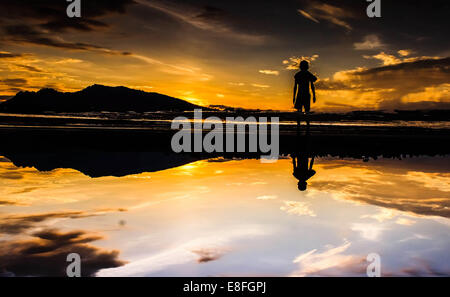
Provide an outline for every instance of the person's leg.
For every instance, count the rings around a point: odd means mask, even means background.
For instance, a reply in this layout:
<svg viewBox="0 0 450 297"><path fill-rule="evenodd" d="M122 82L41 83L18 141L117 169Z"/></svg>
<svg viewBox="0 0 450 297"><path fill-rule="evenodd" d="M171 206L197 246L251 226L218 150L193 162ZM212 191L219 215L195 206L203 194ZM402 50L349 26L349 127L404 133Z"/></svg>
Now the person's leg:
<svg viewBox="0 0 450 297"><path fill-rule="evenodd" d="M301 123L300 124L301 110L302 110L301 107L301 105L299 110L298 108L296 113L297 127L297 134L299 134Z"/></svg>
<svg viewBox="0 0 450 297"><path fill-rule="evenodd" d="M309 113L310 111L310 105L311 99L309 98L307 98L304 102L305 113Z"/></svg>

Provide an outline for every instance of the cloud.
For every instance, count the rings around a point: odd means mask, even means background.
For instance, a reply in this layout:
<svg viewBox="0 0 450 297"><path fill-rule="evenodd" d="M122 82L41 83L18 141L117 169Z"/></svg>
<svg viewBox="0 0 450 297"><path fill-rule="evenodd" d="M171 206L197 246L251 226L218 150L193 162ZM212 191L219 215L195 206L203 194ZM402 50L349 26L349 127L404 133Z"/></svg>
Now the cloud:
<svg viewBox="0 0 450 297"><path fill-rule="evenodd" d="M204 263L213 261L217 260L222 257L227 250L215 248L204 248L200 249L192 250L191 252L197 255L198 255L197 263Z"/></svg>
<svg viewBox="0 0 450 297"><path fill-rule="evenodd" d="M324 169L326 178L320 176L312 181L310 186L316 190L329 193L337 200L357 202L355 203L373 205L387 209L377 214L363 217L375 219L380 222L392 219L396 216L429 216L450 218L450 201L449 197L450 189L448 182L449 174L431 169L428 173L417 164L410 167L405 159L401 165L387 161L370 163L363 163L344 161L339 161L340 167ZM354 225L352 229L364 233L365 237L379 236L382 230L363 225Z"/></svg>
<svg viewBox="0 0 450 297"><path fill-rule="evenodd" d="M11 43L21 43L38 45L58 48L71 50L86 51L93 51L106 54L117 55L129 55L132 53L118 51L103 47L92 44L79 42L68 42L61 38L56 38L52 36L52 35L28 25L12 25L4 28L5 34L8 38L6 42Z"/></svg>
<svg viewBox="0 0 450 297"><path fill-rule="evenodd" d="M28 65L16 64L16 66L32 72L36 72L40 73L44 71L36 67Z"/></svg>
<svg viewBox="0 0 450 297"><path fill-rule="evenodd" d="M254 86L252 87L261 88L268 88L271 86L267 85L259 84L254 83L250 85Z"/></svg>
<svg viewBox="0 0 450 297"><path fill-rule="evenodd" d="M88 32L94 31L100 28L106 28L110 26L100 21L93 20L82 17L75 22L72 19L68 18L61 19L48 22L40 26L53 32L64 32L69 29Z"/></svg>
<svg viewBox="0 0 450 297"><path fill-rule="evenodd" d="M283 60L283 65L286 65L286 69L289 70L298 70L300 65L300 62L304 60L309 62L310 63L315 61L319 58L319 54L315 54L311 56L293 56L287 59Z"/></svg>
<svg viewBox="0 0 450 297"><path fill-rule="evenodd" d="M107 0L87 1L82 5L82 18L68 18L66 14L67 3L63 1L46 0L42 1L23 0L21 1L3 1L0 5L0 17L5 21L0 24L4 32L1 41L6 44L30 44L53 47L62 49L86 51L94 51L107 54L122 55L126 55L126 52L117 51L101 46L88 43L67 41L58 34L63 33L69 30L76 31L89 32L108 27L110 25L95 19L117 13L122 14L126 12L126 7L134 3L134 0L119 0L111 1ZM12 55L7 53L1 52L0 57L8 57Z"/></svg>
<svg viewBox="0 0 450 297"><path fill-rule="evenodd" d="M400 50L399 49L398 54L403 57L411 55L412 51L410 50Z"/></svg>
<svg viewBox="0 0 450 297"><path fill-rule="evenodd" d="M391 209L382 208L378 213L371 215L363 215L362 218L371 218L376 220L381 223L388 220L392 219L398 215L399 213L398 211Z"/></svg>
<svg viewBox="0 0 450 297"><path fill-rule="evenodd" d="M415 263L414 263L408 267L401 269L400 272L394 273L388 271L383 273L383 276L391 276L391 275L395 276L418 277L448 277L450 274L450 270L447 268L441 269L434 267L433 263L423 259L415 259Z"/></svg>
<svg viewBox="0 0 450 297"><path fill-rule="evenodd" d="M14 201L2 200L0 200L0 206L9 206L14 205L18 205L20 204Z"/></svg>
<svg viewBox="0 0 450 297"><path fill-rule="evenodd" d="M153 58L142 55L134 54L130 54L129 56L143 61L149 64L151 64L165 66L171 70L167 70L167 72L172 74L179 75L192 75L196 77L201 80L205 81L211 79L212 77L213 76L203 73L198 73L199 69L197 68L182 66L180 65L167 63Z"/></svg>
<svg viewBox="0 0 450 297"><path fill-rule="evenodd" d="M88 244L103 238L102 237L85 231L78 231L64 232L54 229L45 229L45 230L31 234L32 239L26 240L22 240L0 241L0 270L14 276L53 276L62 277L66 276L66 268L68 264L66 260L67 255L71 253L78 253L81 258L81 270L82 276L94 276L99 269L118 267L126 263L118 259L119 251L108 251Z"/></svg>
<svg viewBox="0 0 450 297"><path fill-rule="evenodd" d="M106 269L101 271L96 275L105 277L134 276L140 276L144 275L149 276L153 273L160 272L159 275L165 270L175 265L183 265L195 262L201 264L213 259L203 256L208 255L214 258L222 255L229 250L228 246L235 241L239 242L243 239L247 239L268 234L273 232L266 227L256 226L244 226L246 225L226 230L217 230L213 234L198 238L194 238L188 241L169 248L156 253L149 252L148 254L122 267L111 269ZM199 262L200 259L204 262Z"/></svg>
<svg viewBox="0 0 450 297"><path fill-rule="evenodd" d="M337 99L339 103L351 103L351 108L368 109L405 109L448 108L450 104L449 82L450 66L450 58L424 57L413 57L406 60L383 53L374 56L382 61L383 66L372 68L361 67L350 70L336 72L332 78L324 79L317 83L317 89L320 96L327 97L327 101L332 102ZM346 99L342 102L342 98Z"/></svg>
<svg viewBox="0 0 450 297"><path fill-rule="evenodd" d="M0 80L0 83L8 86L12 86L16 87L18 86L22 86L26 84L27 84L27 80L23 78L12 78L10 79L6 79Z"/></svg>
<svg viewBox="0 0 450 297"><path fill-rule="evenodd" d="M402 60L392 55L386 54L385 52L381 52L381 53L371 56L364 56L364 58L369 59L376 59L382 61L383 66L392 65L398 64L402 62Z"/></svg>
<svg viewBox="0 0 450 297"><path fill-rule="evenodd" d="M366 223L356 223L352 225L351 230L358 232L359 232L362 238L373 241L379 240L383 230L385 230L386 229L378 224Z"/></svg>
<svg viewBox="0 0 450 297"><path fill-rule="evenodd" d="M368 35L360 42L354 43L354 48L357 50L370 50L377 49L381 48L385 46L381 41L377 35L371 34L372 35Z"/></svg>
<svg viewBox="0 0 450 297"><path fill-rule="evenodd" d="M259 196L255 199L262 200L273 200L278 198L278 196L274 195L262 195L264 196Z"/></svg>
<svg viewBox="0 0 450 297"><path fill-rule="evenodd" d="M290 274L290 276L311 277L317 276L326 277L339 277L344 276L365 277L368 263L366 259L366 255L358 255L346 254L351 246L351 242L346 242L341 245L336 247L331 247L327 246L323 252L319 252L315 249L302 254L295 258L293 262L299 265L298 269ZM436 264L421 258L417 258L413 255L408 258L407 266L398 270L392 270L387 265L382 267L381 276L386 277L395 276L399 277L404 276L422 277L439 276L448 276L450 272L447 268L438 268Z"/></svg>
<svg viewBox="0 0 450 297"><path fill-rule="evenodd" d="M2 179L19 180L23 178L23 175L19 172L4 172L0 173L0 178Z"/></svg>
<svg viewBox="0 0 450 297"><path fill-rule="evenodd" d="M293 263L297 263L299 267L296 271L291 274L291 276L332 276L351 275L360 276L366 273L366 262L364 257L344 254L352 244L350 242L346 242L340 246L327 248L324 252L318 253L316 249L310 251L300 255L294 259Z"/></svg>
<svg viewBox="0 0 450 297"><path fill-rule="evenodd" d="M360 217L363 218L371 218L376 220L381 223L391 220L399 216L411 216L408 214L406 214L399 211L393 209L383 208L377 213L372 215L364 215ZM414 225L416 223L415 221L405 217L399 217L395 222L396 224L408 226Z"/></svg>
<svg viewBox="0 0 450 297"><path fill-rule="evenodd" d="M124 211L121 209L108 209L106 210L99 210L91 212L77 211L56 212L48 213L37 214L19 215L10 215L1 217L0 229L0 233L7 234L20 234L31 229L38 227L39 224L53 219L73 219L84 218L101 215L107 212L118 211Z"/></svg>
<svg viewBox="0 0 450 297"><path fill-rule="evenodd" d="M64 1L46 0L41 1L27 0L19 1L3 1L0 5L0 15L7 20L20 19L22 23L35 25L37 27L54 32L62 32L68 29L80 31L93 31L99 28L108 27L106 23L94 19L113 14L122 14L126 12L126 7L134 3L134 0L113 0L115 1L106 0L86 1L82 3L82 18L68 18L66 14L66 9L68 4Z"/></svg>
<svg viewBox="0 0 450 297"><path fill-rule="evenodd" d="M279 75L279 71L273 70L259 70L259 73L269 75L273 75L277 76Z"/></svg>
<svg viewBox="0 0 450 297"><path fill-rule="evenodd" d="M305 9L298 9L298 12L303 16L319 24L321 20L331 23L337 26L342 27L348 30L352 30L352 26L348 23L347 19L355 18L354 17L353 13L349 10L336 6L330 4L313 1L309 3Z"/></svg>
<svg viewBox="0 0 450 297"><path fill-rule="evenodd" d="M366 55L362 56L367 59L376 59L381 61L383 66L394 65L403 63L407 63L414 62L422 60L437 60L442 58L437 56L432 57L430 56L408 57L411 53L411 51L405 50L400 50L397 52L399 56L396 56L382 52L379 53L371 56Z"/></svg>
<svg viewBox="0 0 450 297"><path fill-rule="evenodd" d="M415 224L417 222L415 221L410 219L404 218L399 218L396 220L396 224L407 226L411 226Z"/></svg>
<svg viewBox="0 0 450 297"><path fill-rule="evenodd" d="M295 215L302 216L306 215L307 216L316 217L316 215L314 211L309 208L309 204L303 202L289 201L284 201L284 206L280 206L280 210L284 211L289 214L293 214Z"/></svg>
<svg viewBox="0 0 450 297"><path fill-rule="evenodd" d="M21 54L17 54L8 52L0 51L0 59L13 58L22 57L23 55Z"/></svg>
<svg viewBox="0 0 450 297"><path fill-rule="evenodd" d="M384 63L383 67L374 68L360 71L359 75L366 75L377 74L385 72L400 71L408 71L421 70L426 69L437 70L446 74L447 76L450 72L450 57L446 58L432 57L418 57L416 58L411 58L406 61L402 61L398 60L397 63L388 63L387 65ZM382 56L386 56L383 52L378 55ZM379 58L382 60L385 58Z"/></svg>
<svg viewBox="0 0 450 297"><path fill-rule="evenodd" d="M313 21L313 22L320 23L320 21L315 18L311 15L305 11L300 9L297 9L299 10L297 11L305 17Z"/></svg>
<svg viewBox="0 0 450 297"><path fill-rule="evenodd" d="M147 0L136 0L136 2L140 4L162 12L171 17L177 20L190 25L198 29L211 32L249 44L262 44L266 40L266 36L242 32L230 25L230 21L227 20L226 13L222 10L215 7L209 6L200 7L192 5L159 1Z"/></svg>
<svg viewBox="0 0 450 297"><path fill-rule="evenodd" d="M450 271L447 267L440 265L435 261L431 261L418 256L419 255L412 254L412 256L408 259L408 263L400 269L396 271L394 271L388 268L382 268L382 277L392 277L390 276L399 277L445 277L450 275Z"/></svg>

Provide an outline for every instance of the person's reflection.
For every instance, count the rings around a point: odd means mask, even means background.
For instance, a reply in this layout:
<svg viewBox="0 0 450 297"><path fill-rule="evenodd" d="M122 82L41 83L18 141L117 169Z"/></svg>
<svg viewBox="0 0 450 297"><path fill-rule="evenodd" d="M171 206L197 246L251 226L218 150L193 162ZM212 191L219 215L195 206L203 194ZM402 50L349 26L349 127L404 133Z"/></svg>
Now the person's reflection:
<svg viewBox="0 0 450 297"><path fill-rule="evenodd" d="M298 189L301 191L305 191L307 188L307 182L310 178L316 174L316 172L313 168L314 161L315 157L310 148L311 147L310 130L310 124L307 120L306 127L306 131L305 136L301 137L299 133L297 135L297 147L296 151L292 154L293 170L293 175L298 181Z"/></svg>

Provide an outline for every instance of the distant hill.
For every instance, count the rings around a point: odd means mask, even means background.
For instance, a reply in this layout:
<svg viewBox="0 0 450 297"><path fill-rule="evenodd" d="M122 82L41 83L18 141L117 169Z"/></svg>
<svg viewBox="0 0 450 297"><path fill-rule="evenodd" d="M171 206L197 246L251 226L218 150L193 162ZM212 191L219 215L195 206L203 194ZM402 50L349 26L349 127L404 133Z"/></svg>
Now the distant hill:
<svg viewBox="0 0 450 297"><path fill-rule="evenodd" d="M59 92L53 89L46 88L36 92L19 92L12 98L0 104L0 112L18 112L23 113L51 111L58 112L77 112L100 111L133 111L137 112L156 111L178 111L191 110L201 107L179 99L157 93L140 91L124 87L112 87L100 85L92 85L80 91L71 93L67 93Z"/></svg>

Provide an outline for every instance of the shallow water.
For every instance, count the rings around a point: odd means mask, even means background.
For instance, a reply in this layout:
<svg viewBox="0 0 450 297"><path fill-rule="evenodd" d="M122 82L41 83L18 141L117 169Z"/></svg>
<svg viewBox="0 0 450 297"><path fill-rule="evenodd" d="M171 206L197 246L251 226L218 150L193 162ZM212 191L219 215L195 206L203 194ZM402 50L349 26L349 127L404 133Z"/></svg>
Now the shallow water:
<svg viewBox="0 0 450 297"><path fill-rule="evenodd" d="M24 114L0 113L0 117L7 117L17 119L58 120L82 120L86 121L93 120L98 122L88 123L89 122L75 123L69 122L61 126L49 125L40 125L35 123L31 126L21 123L7 123L0 125L0 127L18 127L63 128L99 128L122 129L128 125L134 125L133 129L143 129L142 125L147 129L161 127L167 127L179 115L175 114L158 112L141 114L131 113L107 112L86 112L88 113L65 114ZM419 128L438 129L450 129L450 121L417 121L395 120L388 121L384 120L344 120L340 121L315 121L311 122L311 126L355 127L378 127L389 128L396 127L411 128L415 127ZM278 125L285 126L296 126L298 122L290 120L281 120ZM207 116L201 120L204 123L218 123L217 121L211 120ZM115 123L115 127L108 127L113 121L122 120L122 126ZM261 124L266 124L258 121L252 122L247 122L244 123ZM219 123L225 123L225 118L223 118ZM185 121L193 122L192 117ZM236 124L241 124L245 122L235 121Z"/></svg>
<svg viewBox="0 0 450 297"><path fill-rule="evenodd" d="M0 158L0 275L65 275L67 253L78 252L83 260L82 273L86 275L111 276L366 276L367 254L376 253L381 256L381 273L385 276L425 275L430 276L450 275L450 190L449 157L423 157L400 160L384 159L368 162L327 158L316 158L314 165L315 175L309 180L306 191L299 192L290 157L265 165L258 160L236 160L214 159L200 161L161 171L117 177L91 178L73 169L56 169L48 172L16 167L7 158Z"/></svg>

